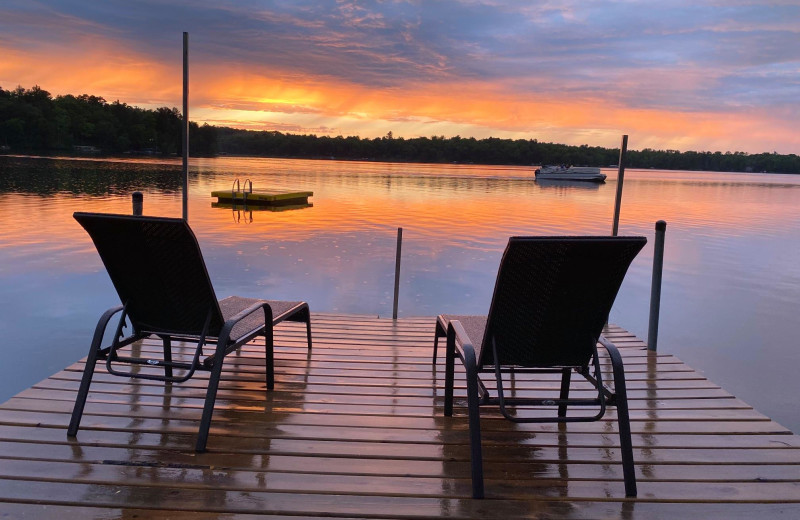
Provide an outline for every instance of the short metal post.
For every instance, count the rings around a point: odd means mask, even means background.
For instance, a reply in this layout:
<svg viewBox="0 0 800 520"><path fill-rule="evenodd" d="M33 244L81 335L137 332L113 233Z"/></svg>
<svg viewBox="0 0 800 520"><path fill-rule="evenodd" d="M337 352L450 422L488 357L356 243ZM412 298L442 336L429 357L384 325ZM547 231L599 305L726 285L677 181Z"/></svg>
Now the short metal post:
<svg viewBox="0 0 800 520"><path fill-rule="evenodd" d="M650 351L657 351L657 342L660 306L664 250L666 222L662 220L658 220L655 225L655 232L656 230L654 249L650 310L648 336L647 346Z"/></svg>
<svg viewBox="0 0 800 520"><path fill-rule="evenodd" d="M132 193L132 214L135 216L141 216L143 213L143 193L138 191Z"/></svg>
<svg viewBox="0 0 800 520"><path fill-rule="evenodd" d="M393 309L393 319L397 320L398 312L399 286L400 278L401 249L402 247L402 228L398 228L397 233L396 259L395 272L394 294Z"/></svg>
<svg viewBox="0 0 800 520"><path fill-rule="evenodd" d="M613 222L612 233L613 237L618 235L620 211L622 195L627 147L628 135L623 135L621 143L620 150L618 169L617 185L615 203Z"/></svg>

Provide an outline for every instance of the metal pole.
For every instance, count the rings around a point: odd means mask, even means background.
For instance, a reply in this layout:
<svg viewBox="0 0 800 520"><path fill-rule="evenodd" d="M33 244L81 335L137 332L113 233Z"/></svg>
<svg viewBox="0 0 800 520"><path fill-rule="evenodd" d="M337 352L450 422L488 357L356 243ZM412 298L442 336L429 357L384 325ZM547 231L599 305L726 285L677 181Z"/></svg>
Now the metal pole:
<svg viewBox="0 0 800 520"><path fill-rule="evenodd" d="M138 191L132 193L132 214L135 216L141 216L143 213L143 193Z"/></svg>
<svg viewBox="0 0 800 520"><path fill-rule="evenodd" d="M613 223L612 233L613 237L618 235L619 220L624 178L625 162L627 147L628 135L623 135L620 150L618 169L618 173L616 194Z"/></svg>
<svg viewBox="0 0 800 520"><path fill-rule="evenodd" d="M393 311L393 319L396 320L398 315L399 284L400 280L400 267L401 259L402 237L402 228L398 228L397 233L396 259L395 272L394 294Z"/></svg>
<svg viewBox="0 0 800 520"><path fill-rule="evenodd" d="M183 160L182 163L183 185L183 219L188 221L188 168L189 146L189 132L188 93L189 82L188 59L188 32L183 32L183 114L182 137Z"/></svg>
<svg viewBox="0 0 800 520"><path fill-rule="evenodd" d="M655 225L656 234L655 237L652 280L648 338L647 344L650 351L657 351L657 346L658 328L659 320L663 264L666 222L662 220L658 220Z"/></svg>

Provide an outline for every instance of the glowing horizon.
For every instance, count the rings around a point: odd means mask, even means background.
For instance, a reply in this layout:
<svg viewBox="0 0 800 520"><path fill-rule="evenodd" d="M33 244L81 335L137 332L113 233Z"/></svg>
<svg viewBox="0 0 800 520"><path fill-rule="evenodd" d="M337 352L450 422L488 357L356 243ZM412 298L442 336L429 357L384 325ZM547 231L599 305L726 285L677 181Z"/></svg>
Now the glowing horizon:
<svg viewBox="0 0 800 520"><path fill-rule="evenodd" d="M637 17L610 2L600 2L615 18L596 5L586 6L567 1L548 2L546 6L521 6L513 2L449 0L433 6L401 1L363 5L347 1L328 7L303 3L265 8L248 2L220 7L200 1L188 8L172 2L154 0L148 4L164 9L165 18L185 19L190 36L190 120L203 124L316 135L378 137L391 133L396 137L492 137L617 147L622 133L630 136L629 147L682 150L800 153L799 108L800 51L779 45L779 38L798 39L800 30L784 21L800 14L800 6L779 3L767 8L747 0L723 9L713 1L669 8L640 4ZM34 3L14 0L0 10L0 88L39 86L54 95L90 94L144 108L181 107L181 36L163 21L150 19L131 4L111 5L110 9L69 10L58 0ZM437 19L446 11L452 26ZM638 17L639 27L623 26Z"/></svg>

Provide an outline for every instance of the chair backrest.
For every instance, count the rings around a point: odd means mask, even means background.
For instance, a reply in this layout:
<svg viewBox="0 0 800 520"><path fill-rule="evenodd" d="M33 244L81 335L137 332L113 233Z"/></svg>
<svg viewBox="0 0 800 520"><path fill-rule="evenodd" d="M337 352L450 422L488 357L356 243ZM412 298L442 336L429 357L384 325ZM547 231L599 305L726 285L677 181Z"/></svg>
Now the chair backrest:
<svg viewBox="0 0 800 520"><path fill-rule="evenodd" d="M181 219L75 212L73 216L91 237L123 304L127 304L127 311L136 332L164 332L176 334L199 335L202 331L210 311L212 315L208 336L217 337L224 322L197 240L187 223Z"/></svg>
<svg viewBox="0 0 800 520"><path fill-rule="evenodd" d="M502 258L483 340L478 357L478 366L495 365L491 340L496 342L499 364L531 367L582 366L588 363L628 268L646 242L645 237L511 237Z"/></svg>

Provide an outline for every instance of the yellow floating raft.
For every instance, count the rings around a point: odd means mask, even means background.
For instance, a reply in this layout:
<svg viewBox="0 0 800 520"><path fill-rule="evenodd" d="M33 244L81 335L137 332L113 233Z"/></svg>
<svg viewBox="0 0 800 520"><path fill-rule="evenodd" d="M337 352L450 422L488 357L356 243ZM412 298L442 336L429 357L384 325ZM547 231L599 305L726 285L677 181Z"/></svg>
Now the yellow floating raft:
<svg viewBox="0 0 800 520"><path fill-rule="evenodd" d="M287 192L265 191L261 190L257 191L245 191L220 190L211 192L212 197L217 197L219 204L257 206L310 206L308 202L308 197L312 196L314 192L308 191Z"/></svg>

